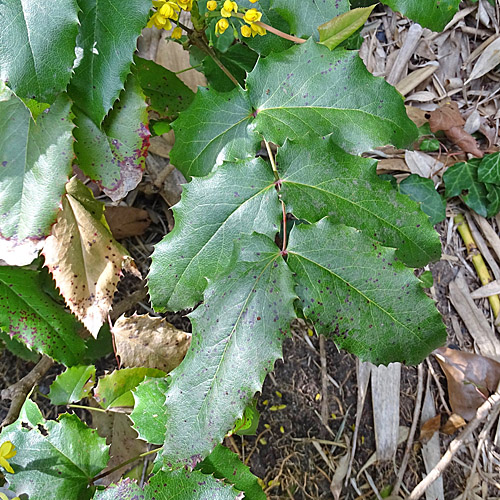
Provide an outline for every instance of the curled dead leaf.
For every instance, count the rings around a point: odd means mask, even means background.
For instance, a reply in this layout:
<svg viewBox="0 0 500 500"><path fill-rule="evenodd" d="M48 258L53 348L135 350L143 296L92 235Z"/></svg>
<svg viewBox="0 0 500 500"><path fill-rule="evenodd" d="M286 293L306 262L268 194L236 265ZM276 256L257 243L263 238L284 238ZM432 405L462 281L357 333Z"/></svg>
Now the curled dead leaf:
<svg viewBox="0 0 500 500"><path fill-rule="evenodd" d="M459 414L453 413L442 427L440 431L446 434L450 435L454 434L458 429L466 425L465 421Z"/></svg>
<svg viewBox="0 0 500 500"><path fill-rule="evenodd" d="M483 158L483 153L479 148L477 143L473 136L467 133L464 129L465 121L461 115L456 102L450 101L445 103L442 107L430 112L428 116L430 128L432 132L443 131L450 140L465 152L470 153L479 158Z"/></svg>
<svg viewBox="0 0 500 500"><path fill-rule="evenodd" d="M111 330L115 340L116 352L119 357L123 366L130 367L145 367L159 369L167 373L174 369L183 359L189 347L191 339L191 334L179 330L162 318L134 314L130 317L121 316L115 323Z"/></svg>
<svg viewBox="0 0 500 500"><path fill-rule="evenodd" d="M500 363L492 359L471 353L443 347L437 349L433 352L445 374L447 379L450 404L454 412L467 420L472 419L475 415L476 410L496 389L500 380Z"/></svg>
<svg viewBox="0 0 500 500"><path fill-rule="evenodd" d="M107 206L105 212L105 216L111 231L113 235L116 239L120 239L129 237L142 235L152 222L147 211L142 209L126 206Z"/></svg>
<svg viewBox="0 0 500 500"><path fill-rule="evenodd" d="M439 431L441 423L441 417L439 414L425 421L422 426L421 425L419 440L420 441L425 444L431 439L435 432Z"/></svg>

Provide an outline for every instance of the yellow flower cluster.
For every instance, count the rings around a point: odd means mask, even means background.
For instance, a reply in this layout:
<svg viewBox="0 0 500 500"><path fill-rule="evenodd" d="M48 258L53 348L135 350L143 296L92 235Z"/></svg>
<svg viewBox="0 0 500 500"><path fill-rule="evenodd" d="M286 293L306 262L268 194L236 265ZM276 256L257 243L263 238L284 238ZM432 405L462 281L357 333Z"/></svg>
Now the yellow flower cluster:
<svg viewBox="0 0 500 500"><path fill-rule="evenodd" d="M242 24L240 29L243 37L248 37L258 35L262 36L266 34L266 29L259 24L255 24L261 20L262 14L255 8L247 9L243 16L240 15L236 16L248 24ZM219 34L223 34L229 26L228 18L233 17L233 13L238 13L238 6L237 2L230 0L224 0L220 11L221 19L218 20L215 27L215 33ZM219 6L220 2L213 0L208 0L206 6L209 11L215 11ZM251 3L255 3L259 0L250 0Z"/></svg>
<svg viewBox="0 0 500 500"><path fill-rule="evenodd" d="M172 25L171 20L178 21L180 10L191 11L193 0L153 0L153 5L156 9L156 11L151 17L147 25L148 28L154 26L159 29L172 30ZM178 40L182 35L182 31L180 27L176 27L173 31L171 37Z"/></svg>

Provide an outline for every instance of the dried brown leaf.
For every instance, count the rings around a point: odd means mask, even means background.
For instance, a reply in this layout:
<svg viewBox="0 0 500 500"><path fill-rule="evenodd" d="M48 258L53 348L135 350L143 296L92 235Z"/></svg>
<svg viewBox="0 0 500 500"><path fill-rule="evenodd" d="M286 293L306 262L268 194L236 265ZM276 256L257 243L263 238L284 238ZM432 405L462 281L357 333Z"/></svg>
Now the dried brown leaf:
<svg viewBox="0 0 500 500"><path fill-rule="evenodd" d="M475 354L443 347L437 349L433 352L437 359L447 378L450 403L453 411L467 420L472 419L475 415L476 410L496 389L500 380L500 363L492 359Z"/></svg>
<svg viewBox="0 0 500 500"><path fill-rule="evenodd" d="M116 239L120 239L129 237L142 235L152 222L147 211L139 208L124 206L108 206L105 211L105 216L113 235Z"/></svg>
<svg viewBox="0 0 500 500"><path fill-rule="evenodd" d="M429 113L429 124L432 132L443 131L446 135L448 139L459 147L465 152L470 153L479 158L483 157L483 153L479 148L475 139L464 130L465 121L461 115L456 102L450 101L445 103L442 107L435 110Z"/></svg>
<svg viewBox="0 0 500 500"><path fill-rule="evenodd" d="M92 335L96 337L110 310L123 265L129 266L131 260L124 248L114 240L102 215L103 206L93 198L92 193L74 177L66 186L67 191L62 200L62 208L43 249L45 264L54 277L56 284L70 309L82 322Z"/></svg>
<svg viewBox="0 0 500 500"><path fill-rule="evenodd" d="M421 426L419 440L423 443L427 443L431 439L435 432L439 431L441 424L441 417L439 414L429 419Z"/></svg>
<svg viewBox="0 0 500 500"><path fill-rule="evenodd" d="M145 367L159 369L167 373L179 365L186 353L191 341L191 334L179 330L162 318L152 317L148 315L134 315L130 317L121 316L112 328L117 354L120 358L122 365L128 367Z"/></svg>
<svg viewBox="0 0 500 500"><path fill-rule="evenodd" d="M465 421L459 414L453 413L442 427L440 431L446 434L450 435L454 434L458 429L466 425Z"/></svg>

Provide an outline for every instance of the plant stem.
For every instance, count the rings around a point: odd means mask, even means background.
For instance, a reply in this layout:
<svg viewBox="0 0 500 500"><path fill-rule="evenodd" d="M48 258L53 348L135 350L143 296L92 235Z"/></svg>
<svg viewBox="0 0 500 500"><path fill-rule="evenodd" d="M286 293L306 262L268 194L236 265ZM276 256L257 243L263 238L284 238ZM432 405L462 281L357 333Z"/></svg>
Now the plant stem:
<svg viewBox="0 0 500 500"><path fill-rule="evenodd" d="M291 41L295 43L301 44L306 42L306 39L299 38L281 31L265 23L259 21L254 23L255 24L278 36ZM240 13L232 13L232 15L241 19L244 19L244 15Z"/></svg>
<svg viewBox="0 0 500 500"><path fill-rule="evenodd" d="M105 413L109 412L106 410L101 408L93 407L82 405L72 404L68 404L67 407L71 408L75 408L84 409L90 411L95 411Z"/></svg>
<svg viewBox="0 0 500 500"><path fill-rule="evenodd" d="M89 485L100 479L116 471L129 464L147 456L156 453L164 447L159 447L131 458L128 460L94 477L90 480Z"/></svg>
<svg viewBox="0 0 500 500"><path fill-rule="evenodd" d="M269 142L264 139L264 142L266 147L274 175L275 179L275 181L279 181L279 175L277 170L273 153L271 148Z"/></svg>
<svg viewBox="0 0 500 500"><path fill-rule="evenodd" d="M181 70L174 73L176 75L186 72L191 70L196 69L203 66L203 64L197 64L199 65L192 66Z"/></svg>

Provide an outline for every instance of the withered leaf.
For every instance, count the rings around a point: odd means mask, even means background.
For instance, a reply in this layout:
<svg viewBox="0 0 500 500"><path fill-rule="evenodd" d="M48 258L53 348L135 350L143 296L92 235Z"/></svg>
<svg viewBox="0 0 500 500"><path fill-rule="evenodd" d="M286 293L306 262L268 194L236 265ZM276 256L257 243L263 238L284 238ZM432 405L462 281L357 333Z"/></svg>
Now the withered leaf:
<svg viewBox="0 0 500 500"><path fill-rule="evenodd" d="M436 357L447 378L449 397L452 410L466 420L472 419L475 415L476 410L497 388L500 378L500 363L492 359L471 353L443 347L436 349L433 353Z"/></svg>
<svg viewBox="0 0 500 500"><path fill-rule="evenodd" d="M483 153L479 148L477 143L473 136L464 130L465 121L461 115L457 103L453 101L448 101L441 107L429 113L429 124L432 132L436 132L440 130L444 132L448 139L459 147L465 152L470 153L479 158L483 158Z"/></svg>
<svg viewBox="0 0 500 500"><path fill-rule="evenodd" d="M425 421L422 426L421 425L419 440L420 441L425 444L431 439L435 432L436 432L440 429L441 421L441 417L439 414Z"/></svg>
<svg viewBox="0 0 500 500"><path fill-rule="evenodd" d="M115 323L111 330L115 339L116 352L120 359L123 366L130 367L145 367L159 369L167 373L174 369L183 359L189 347L191 340L191 334L179 330L162 318L134 314L130 317L121 316Z"/></svg>
<svg viewBox="0 0 500 500"><path fill-rule="evenodd" d="M147 211L139 208L126 206L107 206L105 212L105 216L110 228L111 232L116 239L120 239L129 237L142 235L152 222Z"/></svg>
<svg viewBox="0 0 500 500"><path fill-rule="evenodd" d="M459 414L453 413L442 427L440 431L446 434L450 435L454 434L458 429L466 425L465 421Z"/></svg>
<svg viewBox="0 0 500 500"><path fill-rule="evenodd" d="M62 201L62 208L43 249L45 264L54 277L56 284L70 309L80 320L95 338L111 307L114 294L121 275L122 268L131 265L131 259L124 248L113 239L103 215L103 204L95 200L90 190L75 178L68 182Z"/></svg>

